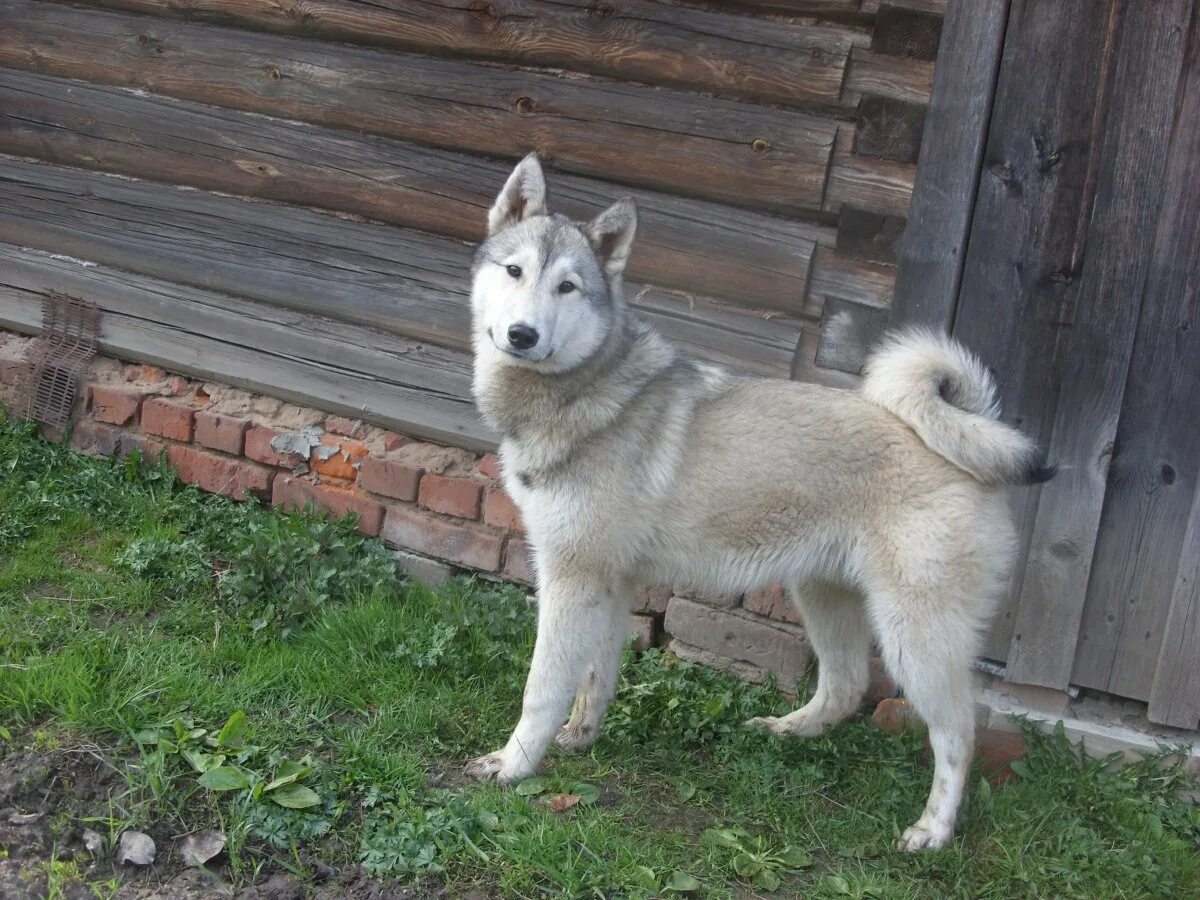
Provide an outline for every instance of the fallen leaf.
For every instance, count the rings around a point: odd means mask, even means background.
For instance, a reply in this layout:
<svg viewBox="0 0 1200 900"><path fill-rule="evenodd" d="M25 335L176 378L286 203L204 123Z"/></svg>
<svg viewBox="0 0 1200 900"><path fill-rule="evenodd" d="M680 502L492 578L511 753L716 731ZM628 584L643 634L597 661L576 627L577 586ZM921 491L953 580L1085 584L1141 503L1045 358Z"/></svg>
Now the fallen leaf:
<svg viewBox="0 0 1200 900"><path fill-rule="evenodd" d="M116 863L121 864L128 864L143 866L151 864L154 860L156 853L156 847L153 839L143 832L130 830L123 833L120 838L116 854Z"/></svg>
<svg viewBox="0 0 1200 900"><path fill-rule="evenodd" d="M201 866L219 854L224 849L226 842L226 836L219 831L208 829L186 836L179 845L179 852L185 863L190 866Z"/></svg>
<svg viewBox="0 0 1200 900"><path fill-rule="evenodd" d="M552 812L558 813L563 812L577 805L581 799L579 795L575 794L558 794L549 798L548 805Z"/></svg>

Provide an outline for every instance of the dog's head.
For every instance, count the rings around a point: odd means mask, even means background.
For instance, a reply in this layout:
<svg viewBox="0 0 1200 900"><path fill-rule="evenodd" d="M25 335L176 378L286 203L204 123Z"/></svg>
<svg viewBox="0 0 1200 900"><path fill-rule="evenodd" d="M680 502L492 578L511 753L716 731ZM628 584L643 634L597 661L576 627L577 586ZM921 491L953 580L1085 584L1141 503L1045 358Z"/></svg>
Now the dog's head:
<svg viewBox="0 0 1200 900"><path fill-rule="evenodd" d="M569 371L590 357L603 344L617 317L617 305L621 303L621 280L636 230L637 214L633 199L623 198L585 224L574 223L564 216L548 214L545 178L536 154L530 154L515 167L488 214L488 237L477 250L473 266L472 305L476 354L494 354L504 362L549 372Z"/></svg>

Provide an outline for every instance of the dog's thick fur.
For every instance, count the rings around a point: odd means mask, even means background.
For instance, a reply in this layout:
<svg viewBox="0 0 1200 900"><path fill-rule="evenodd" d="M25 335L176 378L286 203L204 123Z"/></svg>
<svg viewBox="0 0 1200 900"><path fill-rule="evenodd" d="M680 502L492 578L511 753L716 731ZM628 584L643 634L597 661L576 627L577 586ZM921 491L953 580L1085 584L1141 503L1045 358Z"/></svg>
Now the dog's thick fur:
<svg viewBox="0 0 1200 900"><path fill-rule="evenodd" d="M867 686L870 643L874 636L889 671L928 725L935 761L933 788L923 814L899 841L904 850L943 846L950 838L972 754L973 708L968 669L983 628L1007 578L1016 542L1003 487L1049 477L1032 442L999 421L994 384L981 363L949 338L916 331L893 336L871 357L859 391L732 375L685 357L630 311L622 295L621 277L636 227L636 208L623 200L583 226L547 213L543 171L532 155L517 166L489 215L489 237L479 248L473 271L474 390L482 415L503 437L500 452L506 487L519 507L534 550L539 592L538 634L519 724L503 749L468 763L470 775L510 782L532 774L554 737L562 746L582 750L594 741L616 684L635 584L675 584L712 592L750 591L778 581L787 584L819 659L819 684L810 702L788 715L751 722L781 735L810 736L856 712ZM518 348L507 338L513 325L534 329L537 344Z"/></svg>

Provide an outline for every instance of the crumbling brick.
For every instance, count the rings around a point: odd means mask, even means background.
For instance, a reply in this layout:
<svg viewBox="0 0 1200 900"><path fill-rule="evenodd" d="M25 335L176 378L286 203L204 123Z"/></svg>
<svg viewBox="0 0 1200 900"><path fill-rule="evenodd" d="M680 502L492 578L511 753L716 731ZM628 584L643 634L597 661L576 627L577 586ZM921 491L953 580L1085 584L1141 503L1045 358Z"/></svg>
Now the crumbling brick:
<svg viewBox="0 0 1200 900"><path fill-rule="evenodd" d="M480 513L482 489L482 485L469 479L433 474L427 472L421 480L419 494L419 502L421 506L432 511L467 519L477 519Z"/></svg>
<svg viewBox="0 0 1200 900"><path fill-rule="evenodd" d="M143 403L141 415L142 429L148 433L183 442L191 442L193 435L195 409L159 398L149 398Z"/></svg>
<svg viewBox="0 0 1200 900"><path fill-rule="evenodd" d="M412 506L394 506L388 509L381 533L383 540L396 547L410 549L426 555L446 560L474 569L493 571L499 570L504 540L503 534L481 525L443 519Z"/></svg>

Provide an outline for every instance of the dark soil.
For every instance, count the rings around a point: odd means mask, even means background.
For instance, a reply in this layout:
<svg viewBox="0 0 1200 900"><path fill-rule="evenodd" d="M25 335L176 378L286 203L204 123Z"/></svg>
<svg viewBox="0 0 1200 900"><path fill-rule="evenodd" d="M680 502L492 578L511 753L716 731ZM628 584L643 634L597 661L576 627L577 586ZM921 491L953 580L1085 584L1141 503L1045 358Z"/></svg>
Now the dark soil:
<svg viewBox="0 0 1200 900"><path fill-rule="evenodd" d="M178 830L154 824L144 829L158 848L154 863L143 867L115 863L107 846L97 857L85 847L84 830L90 828L108 837L104 822L87 822L88 817L107 817L111 801L127 791L118 762L94 748L40 750L17 742L15 746L0 742L0 897L4 900L42 900L51 896L65 900L234 900L426 900L433 898L487 898L488 891L450 890L431 880L414 885L376 880L354 866L336 867L313 857L303 860L313 877L306 881L269 863L260 871L256 885L234 887L223 854L202 869L188 866L174 850Z"/></svg>

